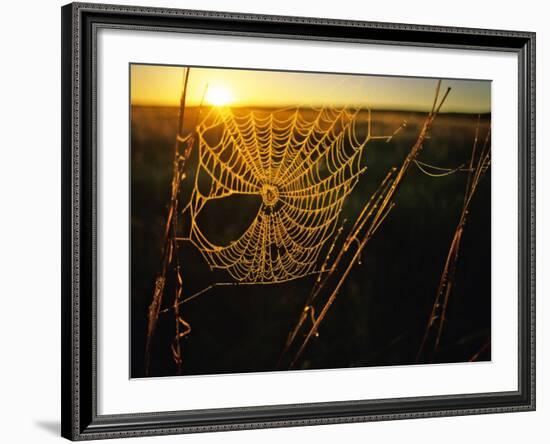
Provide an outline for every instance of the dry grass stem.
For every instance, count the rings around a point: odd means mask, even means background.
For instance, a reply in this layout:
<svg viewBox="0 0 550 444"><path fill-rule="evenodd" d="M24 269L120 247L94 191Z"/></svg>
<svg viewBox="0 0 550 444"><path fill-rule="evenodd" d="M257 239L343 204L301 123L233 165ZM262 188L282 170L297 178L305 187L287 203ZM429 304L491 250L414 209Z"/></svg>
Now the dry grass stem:
<svg viewBox="0 0 550 444"><path fill-rule="evenodd" d="M416 358L416 362L420 362L425 354L428 361L432 362L439 348L445 323L450 296L452 292L462 238L469 211L470 204L480 181L490 165L490 128L487 132L480 152L477 154L479 136L480 122L479 117L468 169L468 174L464 198L459 220L454 232L445 262L434 301L425 331ZM433 344L430 348L429 343Z"/></svg>
<svg viewBox="0 0 550 444"><path fill-rule="evenodd" d="M339 263L347 256L352 256L347 266L339 277L317 317L305 335L290 363L289 368L294 367L312 338L318 336L319 327L338 295L340 290L354 266L360 262L364 248L390 212L394 205L392 199L398 187L410 166L415 160L422 148L424 141L428 136L429 130L447 97L450 91L449 87L439 101L441 81L438 81L431 110L425 120L417 139L399 169L393 168L384 179L378 189L368 201L343 245L329 271L314 288L307 300L296 326L291 330L279 361L280 366L296 339L308 316L308 312L312 309L312 303L338 268ZM352 246L356 246L352 255L350 251Z"/></svg>

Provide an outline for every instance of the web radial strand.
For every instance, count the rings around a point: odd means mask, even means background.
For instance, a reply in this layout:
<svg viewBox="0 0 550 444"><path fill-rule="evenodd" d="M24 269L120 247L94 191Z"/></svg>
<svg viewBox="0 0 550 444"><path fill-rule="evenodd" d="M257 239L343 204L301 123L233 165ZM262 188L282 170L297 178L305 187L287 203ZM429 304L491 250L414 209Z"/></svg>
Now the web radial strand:
<svg viewBox="0 0 550 444"><path fill-rule="evenodd" d="M188 208L192 219L190 237L212 268L225 270L236 282L257 283L275 283L296 279L318 271L319 255L324 245L334 237L342 207L364 170L362 153L368 142L369 124L368 117L362 130L358 128L359 110L347 108L289 109L270 111L221 108L212 107L198 127L198 164L192 196ZM237 194L256 195L262 197L262 204L250 225L241 236L225 245L213 244L203 232L197 219L206 202ZM208 178L209 186L201 188L201 181Z"/></svg>

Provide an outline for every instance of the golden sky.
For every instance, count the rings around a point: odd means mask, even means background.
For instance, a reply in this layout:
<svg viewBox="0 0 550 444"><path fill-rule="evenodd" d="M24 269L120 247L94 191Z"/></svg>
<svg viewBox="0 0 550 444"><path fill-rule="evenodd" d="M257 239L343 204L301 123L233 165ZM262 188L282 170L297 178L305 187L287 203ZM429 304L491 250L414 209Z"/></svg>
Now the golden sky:
<svg viewBox="0 0 550 444"><path fill-rule="evenodd" d="M412 110L426 111L431 108L437 79L359 75L307 73L235 69L197 68L191 67L189 73L187 106L198 105L206 90L206 104L224 104L236 106L254 105L265 106L304 106L335 105L368 106L373 109ZM131 64L131 101L132 105L178 106L181 94L185 67ZM483 113L491 111L491 81L461 80L443 79L442 88L450 86L452 90L441 112L459 112Z"/></svg>

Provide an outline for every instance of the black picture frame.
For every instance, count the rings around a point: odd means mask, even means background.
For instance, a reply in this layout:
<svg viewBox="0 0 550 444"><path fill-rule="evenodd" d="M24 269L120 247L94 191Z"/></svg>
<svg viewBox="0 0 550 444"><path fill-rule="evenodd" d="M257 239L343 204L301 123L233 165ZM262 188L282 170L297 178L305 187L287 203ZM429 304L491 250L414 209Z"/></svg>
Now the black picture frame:
<svg viewBox="0 0 550 444"><path fill-rule="evenodd" d="M308 425L507 412L535 410L535 33L525 32L338 20L314 18L274 16L93 4L73 3L62 7L62 78L62 319L62 437L76 440ZM96 340L96 176L96 99L95 82L96 32L100 27L253 36L361 43L392 44L429 47L512 52L517 54L519 69L519 130L518 147L519 169L518 197L519 213L519 256L518 391L336 402L110 415L97 415Z"/></svg>

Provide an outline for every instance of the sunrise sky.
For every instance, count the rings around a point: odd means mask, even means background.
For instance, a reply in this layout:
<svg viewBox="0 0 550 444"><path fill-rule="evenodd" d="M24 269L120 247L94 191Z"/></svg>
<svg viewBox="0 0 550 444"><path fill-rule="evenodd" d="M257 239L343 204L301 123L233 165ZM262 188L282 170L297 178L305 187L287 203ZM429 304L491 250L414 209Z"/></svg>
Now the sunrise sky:
<svg viewBox="0 0 550 444"><path fill-rule="evenodd" d="M256 105L263 106L305 106L333 105L368 106L373 109L412 110L425 111L431 108L437 79L356 75L305 73L235 69L195 68L191 67L189 76L187 106L198 105L206 90L205 104L236 106ZM131 81L131 105L164 106L177 106L181 95L184 73L184 67L132 64L130 69ZM442 84L443 89L449 86L453 89L441 112L485 113L491 111L491 81L461 80L444 80Z"/></svg>

